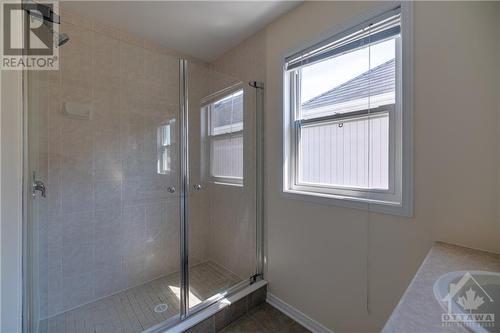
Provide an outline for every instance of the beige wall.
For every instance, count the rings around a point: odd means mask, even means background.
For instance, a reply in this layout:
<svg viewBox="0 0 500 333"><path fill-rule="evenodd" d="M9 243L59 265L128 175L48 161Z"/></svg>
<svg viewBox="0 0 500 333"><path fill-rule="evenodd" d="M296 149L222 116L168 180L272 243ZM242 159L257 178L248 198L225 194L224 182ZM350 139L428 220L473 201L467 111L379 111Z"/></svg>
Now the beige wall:
<svg viewBox="0 0 500 333"><path fill-rule="evenodd" d="M498 72L500 23L499 4L462 4L418 5L416 13L427 20L417 20L415 53L416 65L416 111L422 114L423 133L437 133L428 139L427 152L427 165L432 166L433 186L436 198L434 213L435 237L439 240L500 253L500 225L498 213L499 187L495 180L499 175L498 153L499 141L499 105L498 100L499 82ZM432 50L431 58L427 50ZM469 41L463 46L463 40Z"/></svg>
<svg viewBox="0 0 500 333"><path fill-rule="evenodd" d="M282 60L286 53L321 37L378 6L376 2L307 2L282 17L217 60L211 67L248 80L257 79L266 80L265 129L265 209L267 229L267 277L271 293L336 332L351 331L355 332L380 330L405 289L433 241L440 240L500 252L499 191L499 119L499 100L497 95L500 90L498 73L500 18L497 3L416 3L414 11L415 22L414 31L415 83L414 144L414 218L406 218L288 199L281 194L282 147Z"/></svg>

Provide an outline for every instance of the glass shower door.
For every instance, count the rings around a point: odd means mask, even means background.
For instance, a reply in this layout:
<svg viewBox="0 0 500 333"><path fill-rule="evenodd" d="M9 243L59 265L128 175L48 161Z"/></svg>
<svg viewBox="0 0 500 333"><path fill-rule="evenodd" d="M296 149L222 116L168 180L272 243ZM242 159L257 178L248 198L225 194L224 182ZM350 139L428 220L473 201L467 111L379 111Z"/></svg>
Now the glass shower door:
<svg viewBox="0 0 500 333"><path fill-rule="evenodd" d="M190 313L224 295L233 288L246 283L255 274L256 264L256 243L255 148L254 141L255 119L255 90L237 79L216 72L196 63L188 62L187 67L189 153L188 187L186 193L187 200L189 289L188 293Z"/></svg>
<svg viewBox="0 0 500 333"><path fill-rule="evenodd" d="M70 41L60 48L60 69L56 71L28 71L25 76L27 91L26 115L27 123L27 158L25 165L25 200L29 212L26 223L25 269L23 273L28 284L25 290L27 308L24 317L29 319L25 327L30 332L139 332L179 315L181 294L180 263L181 234L179 221L181 208L179 158L179 59L83 26L62 22L61 31L70 35ZM33 182L46 186L45 197L39 190L31 198Z"/></svg>
<svg viewBox="0 0 500 333"><path fill-rule="evenodd" d="M27 284L25 291L27 327L34 332L65 332L85 330L96 332L126 331L137 332L171 324L249 282L256 272L257 181L255 133L256 91L246 83L208 69L205 65L187 62L87 28L63 23L61 28L72 39L60 49L60 70L27 73L27 160L25 164L26 201L28 209L26 232L25 273ZM46 198L38 190L32 198L32 184L42 184L46 186Z"/></svg>

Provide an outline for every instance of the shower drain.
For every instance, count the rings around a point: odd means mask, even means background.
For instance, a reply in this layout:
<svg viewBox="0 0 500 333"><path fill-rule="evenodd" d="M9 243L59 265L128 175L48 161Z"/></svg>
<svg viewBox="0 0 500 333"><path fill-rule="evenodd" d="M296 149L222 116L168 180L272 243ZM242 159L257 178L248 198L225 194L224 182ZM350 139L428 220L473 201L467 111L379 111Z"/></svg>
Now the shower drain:
<svg viewBox="0 0 500 333"><path fill-rule="evenodd" d="M159 304L154 307L154 312L159 313L165 312L168 308L168 305L166 304Z"/></svg>

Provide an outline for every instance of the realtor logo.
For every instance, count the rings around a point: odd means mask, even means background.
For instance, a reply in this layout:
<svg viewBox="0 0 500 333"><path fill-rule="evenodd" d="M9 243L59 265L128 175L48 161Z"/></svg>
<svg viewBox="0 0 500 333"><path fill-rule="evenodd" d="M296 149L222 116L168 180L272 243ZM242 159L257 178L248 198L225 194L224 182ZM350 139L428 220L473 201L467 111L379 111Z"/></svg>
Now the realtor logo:
<svg viewBox="0 0 500 333"><path fill-rule="evenodd" d="M2 1L1 12L2 21L1 30L1 56L0 69L5 70L32 69L43 70L57 70L58 66L59 50L58 46L59 26L59 16L55 13L58 8L57 4L53 2L33 3L35 2L10 2Z"/></svg>
<svg viewBox="0 0 500 333"><path fill-rule="evenodd" d="M449 292L441 301L447 304L447 313L442 314L441 319L443 325L448 326L454 325L458 326L462 325L471 327L475 326L490 327L495 327L495 313L482 313L480 308L486 304L490 304L495 301L478 282L470 272L466 272L458 282L449 284Z"/></svg>

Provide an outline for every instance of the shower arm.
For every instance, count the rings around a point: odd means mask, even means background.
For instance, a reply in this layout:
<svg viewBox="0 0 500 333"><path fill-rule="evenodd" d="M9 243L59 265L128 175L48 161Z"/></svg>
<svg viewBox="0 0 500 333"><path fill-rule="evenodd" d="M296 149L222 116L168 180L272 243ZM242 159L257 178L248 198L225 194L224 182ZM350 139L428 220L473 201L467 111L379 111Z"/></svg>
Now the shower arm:
<svg viewBox="0 0 500 333"><path fill-rule="evenodd" d="M29 16L45 22L48 21L56 24L60 24L60 16L55 13L50 7L30 1L26 1L28 2L23 2L21 6L23 10L27 11Z"/></svg>

